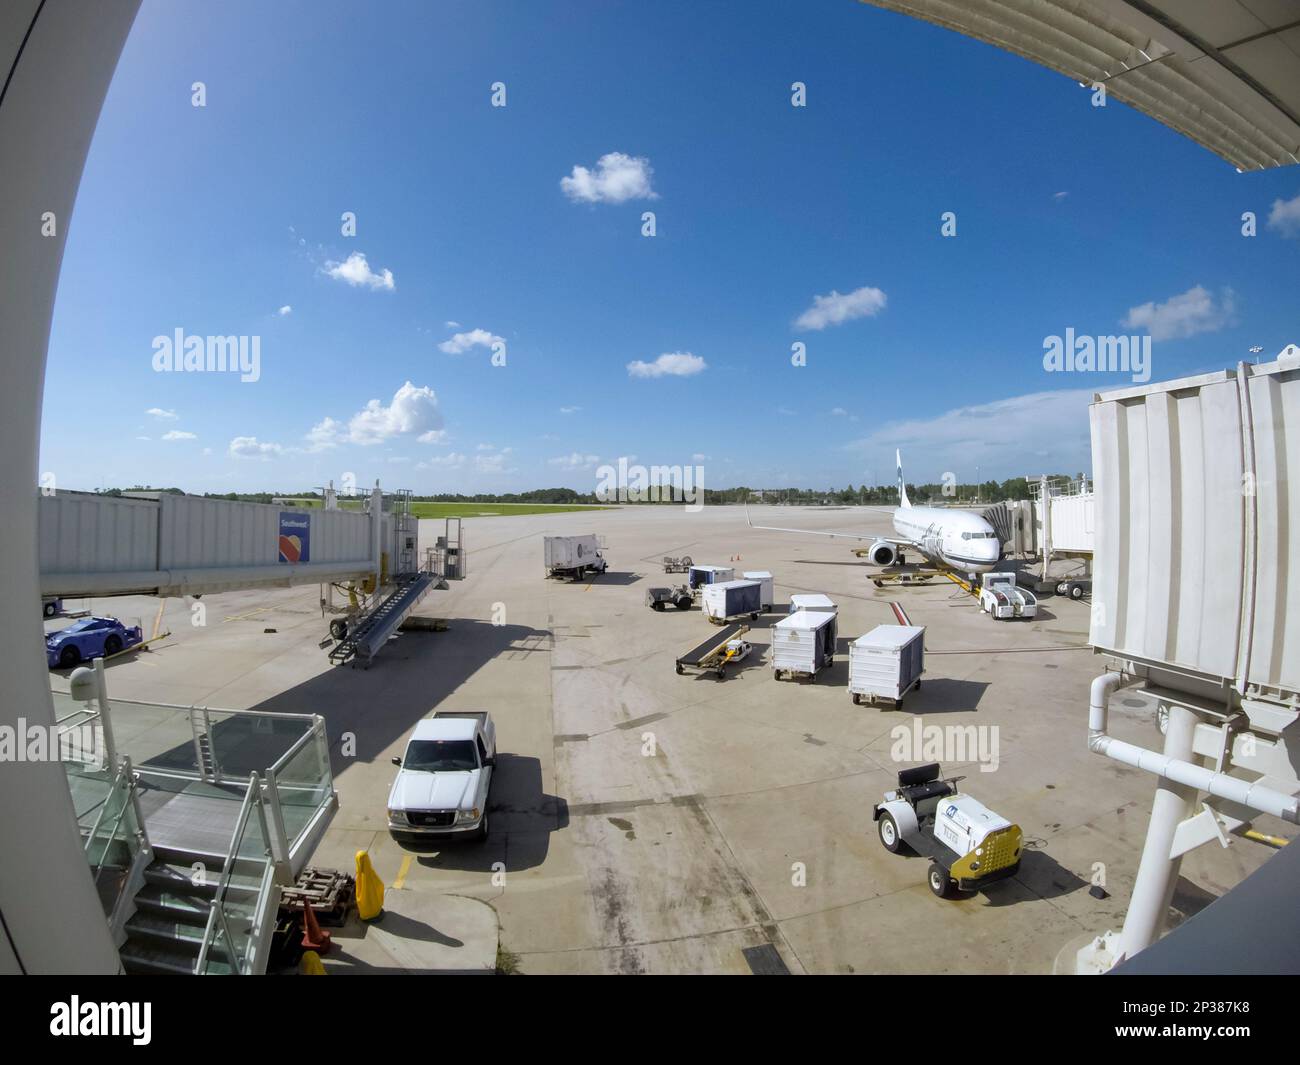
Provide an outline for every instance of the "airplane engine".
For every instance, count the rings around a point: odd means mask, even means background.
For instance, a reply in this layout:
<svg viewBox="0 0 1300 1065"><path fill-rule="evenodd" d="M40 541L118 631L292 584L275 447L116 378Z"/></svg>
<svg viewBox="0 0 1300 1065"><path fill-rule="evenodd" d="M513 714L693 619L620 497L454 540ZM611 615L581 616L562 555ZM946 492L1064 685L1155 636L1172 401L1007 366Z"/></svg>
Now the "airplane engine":
<svg viewBox="0 0 1300 1065"><path fill-rule="evenodd" d="M888 566L894 564L898 558L898 551L897 546L887 541L879 540L872 544L868 552L868 556L871 562L880 566Z"/></svg>

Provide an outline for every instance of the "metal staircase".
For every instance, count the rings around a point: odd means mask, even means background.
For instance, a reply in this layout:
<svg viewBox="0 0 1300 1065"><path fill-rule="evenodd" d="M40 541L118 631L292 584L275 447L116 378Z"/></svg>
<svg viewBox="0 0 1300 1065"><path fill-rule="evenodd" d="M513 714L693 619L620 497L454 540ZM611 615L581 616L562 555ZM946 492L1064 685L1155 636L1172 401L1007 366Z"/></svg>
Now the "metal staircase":
<svg viewBox="0 0 1300 1065"><path fill-rule="evenodd" d="M410 613L434 586L438 579L434 573L421 572L403 580L381 601L369 611L361 615L350 625L347 633L328 654L329 660L336 664L342 664L358 659L364 660L367 666Z"/></svg>

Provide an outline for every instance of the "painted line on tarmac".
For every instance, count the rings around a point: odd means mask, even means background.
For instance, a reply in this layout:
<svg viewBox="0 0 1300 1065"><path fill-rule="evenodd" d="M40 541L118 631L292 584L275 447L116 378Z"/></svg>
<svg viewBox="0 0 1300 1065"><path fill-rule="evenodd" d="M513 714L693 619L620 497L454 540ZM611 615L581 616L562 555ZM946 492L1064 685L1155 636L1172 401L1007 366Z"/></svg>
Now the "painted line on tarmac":
<svg viewBox="0 0 1300 1065"><path fill-rule="evenodd" d="M404 884L412 863L412 855L408 854L404 856L397 875L392 884L393 889L400 890L403 888Z"/></svg>

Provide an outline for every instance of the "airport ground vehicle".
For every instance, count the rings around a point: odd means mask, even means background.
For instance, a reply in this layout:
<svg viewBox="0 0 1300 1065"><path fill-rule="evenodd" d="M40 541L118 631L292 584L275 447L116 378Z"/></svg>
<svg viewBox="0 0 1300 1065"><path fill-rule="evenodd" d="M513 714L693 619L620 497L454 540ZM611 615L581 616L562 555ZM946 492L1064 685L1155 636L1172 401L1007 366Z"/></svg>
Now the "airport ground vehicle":
<svg viewBox="0 0 1300 1065"><path fill-rule="evenodd" d="M688 610L694 602L690 591L686 585L678 585L673 587L652 587L647 590L645 599L646 605L661 612L670 603L680 610Z"/></svg>
<svg viewBox="0 0 1300 1065"><path fill-rule="evenodd" d="M805 675L815 682L816 674L823 668L833 666L837 635L837 614L828 612L799 609L772 625L772 662L774 679L781 679L783 673L790 678Z"/></svg>
<svg viewBox="0 0 1300 1065"><path fill-rule="evenodd" d="M991 572L983 575L979 591L980 608L996 619L1022 618L1029 619L1036 615L1037 599L1031 591L1017 586L1015 574L1011 572Z"/></svg>
<svg viewBox="0 0 1300 1065"><path fill-rule="evenodd" d="M70 668L82 662L87 662L99 657L109 657L143 642L142 629L138 626L127 626L115 618L98 616L82 619L46 636L47 663L51 667Z"/></svg>
<svg viewBox="0 0 1300 1065"><path fill-rule="evenodd" d="M575 536L544 536L544 560L547 577L566 577L580 582L588 572L603 573L607 570L607 562L602 555L598 539L595 535L579 535Z"/></svg>
<svg viewBox="0 0 1300 1065"><path fill-rule="evenodd" d="M762 586L758 581L733 580L708 585L703 588L701 599L704 614L712 623L719 624L747 615L756 621L762 609Z"/></svg>
<svg viewBox="0 0 1300 1065"><path fill-rule="evenodd" d="M679 557L664 556L663 561L664 573L688 573L692 565L692 560L690 555Z"/></svg>
<svg viewBox="0 0 1300 1065"><path fill-rule="evenodd" d="M962 778L943 779L938 762L899 771L897 789L885 793L883 802L872 807L880 842L891 853L901 853L906 847L932 860L926 878L932 892L940 898L951 898L960 892L972 892L1018 872L1022 850L1022 830L969 795L958 793L957 784Z"/></svg>
<svg viewBox="0 0 1300 1065"><path fill-rule="evenodd" d="M400 769L388 796L388 829L398 843L426 843L449 838L487 839L489 828L488 803L497 755L495 726L488 712L452 712L439 712L417 723L402 758L392 759Z"/></svg>
<svg viewBox="0 0 1300 1065"><path fill-rule="evenodd" d="M771 611L774 606L774 577L769 571L746 571L741 574L743 580L757 581L761 587L761 606L764 611Z"/></svg>
<svg viewBox="0 0 1300 1065"><path fill-rule="evenodd" d="M699 565L692 564L688 568L688 586L694 592L705 586L716 583L720 583L733 580L735 572L733 567L725 566Z"/></svg>
<svg viewBox="0 0 1300 1065"><path fill-rule="evenodd" d="M905 694L914 688L920 689L924 666L924 628L910 625L881 625L856 640L850 645L848 687L854 704L888 702L901 709Z"/></svg>
<svg viewBox="0 0 1300 1065"><path fill-rule="evenodd" d="M681 676L689 670L715 673L718 679L724 679L727 666L745 659L752 652L752 645L742 638L748 630L748 626L740 624L731 624L716 632L700 644L675 660L676 673Z"/></svg>

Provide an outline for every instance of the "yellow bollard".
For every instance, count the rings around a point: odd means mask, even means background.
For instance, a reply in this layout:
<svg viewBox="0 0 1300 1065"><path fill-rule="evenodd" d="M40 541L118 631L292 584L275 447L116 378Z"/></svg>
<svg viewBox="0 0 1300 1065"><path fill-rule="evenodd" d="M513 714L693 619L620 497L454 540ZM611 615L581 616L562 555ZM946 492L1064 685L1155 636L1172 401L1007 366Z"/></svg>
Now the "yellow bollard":
<svg viewBox="0 0 1300 1065"><path fill-rule="evenodd" d="M300 959L299 970L299 975L328 975L318 953L314 951L305 951Z"/></svg>
<svg viewBox="0 0 1300 1065"><path fill-rule="evenodd" d="M364 921L378 917L382 911L385 891L385 885L373 869L367 851L359 850L356 854L356 899L359 917Z"/></svg>

